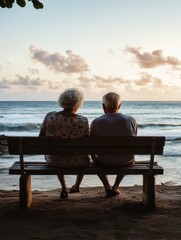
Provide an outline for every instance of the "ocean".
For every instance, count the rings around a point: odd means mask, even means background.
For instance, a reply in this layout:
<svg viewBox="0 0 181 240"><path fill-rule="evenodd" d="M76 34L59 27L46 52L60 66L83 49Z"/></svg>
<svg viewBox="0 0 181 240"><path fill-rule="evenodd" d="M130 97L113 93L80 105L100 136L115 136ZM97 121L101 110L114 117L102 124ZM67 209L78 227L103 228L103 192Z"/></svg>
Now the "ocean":
<svg viewBox="0 0 181 240"><path fill-rule="evenodd" d="M166 143L163 156L156 156L155 161L164 168L164 176L156 176L156 184L175 185L181 185L181 102L169 102L147 101L126 101L122 103L121 112L128 115L132 115L136 120L138 124L138 135L161 136L166 136ZM42 122L47 112L54 111L61 111L56 101L0 101L0 135L13 136L37 136ZM18 160L18 156L9 156L7 152L0 157L0 189L9 190L18 189L19 185L19 176L8 175L8 170L14 161ZM32 176L32 186L33 190L48 190L61 187L56 176ZM96 118L103 114L102 106L100 101L85 101L82 107L81 107L77 113L87 117L90 123ZM120 186L130 186L142 184L142 176L125 176ZM103 186L97 176L85 176L81 185L82 187L93 186ZM66 181L69 188L75 182L75 176L66 176ZM33 158L44 161L43 156L33 156ZM115 176L110 176L110 182L113 183ZM136 156L137 159L144 159L140 156Z"/></svg>

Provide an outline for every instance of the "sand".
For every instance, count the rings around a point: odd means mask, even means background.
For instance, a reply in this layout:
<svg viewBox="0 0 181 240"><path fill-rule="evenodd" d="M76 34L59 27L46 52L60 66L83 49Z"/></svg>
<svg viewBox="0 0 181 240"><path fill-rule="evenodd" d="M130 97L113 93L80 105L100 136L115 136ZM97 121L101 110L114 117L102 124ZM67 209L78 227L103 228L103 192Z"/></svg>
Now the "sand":
<svg viewBox="0 0 181 240"><path fill-rule="evenodd" d="M102 239L100 240L113 239L181 239L181 186L156 186L156 209L152 212L147 211L143 208L142 201L142 190L140 186L122 187L120 195L110 199L105 198L104 192L104 188L81 188L81 193L69 194L69 199L63 200L59 199L60 189L43 192L37 191L33 191L33 202L30 209L25 212L18 210L18 191L8 191L0 190L0 240L24 239L42 240L71 239Z"/></svg>

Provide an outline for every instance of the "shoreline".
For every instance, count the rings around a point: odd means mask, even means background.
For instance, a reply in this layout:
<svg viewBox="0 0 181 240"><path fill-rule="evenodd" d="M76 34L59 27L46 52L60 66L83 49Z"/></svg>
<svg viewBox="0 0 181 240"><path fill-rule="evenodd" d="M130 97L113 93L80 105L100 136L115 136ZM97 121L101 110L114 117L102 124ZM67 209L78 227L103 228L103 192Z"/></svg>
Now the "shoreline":
<svg viewBox="0 0 181 240"><path fill-rule="evenodd" d="M121 194L113 198L105 198L104 188L100 187L81 187L81 193L69 194L69 198L64 200L59 199L60 189L56 189L48 191L33 191L33 202L30 209L25 212L19 211L18 204L18 190L0 190L0 228L2 240L19 239L37 239L41 240L46 239L98 239L156 239L180 239L181 235L181 230L180 226L181 218L181 186L164 186L156 185L156 206L155 211L151 212L144 210L142 203L142 186L125 187L121 187Z"/></svg>

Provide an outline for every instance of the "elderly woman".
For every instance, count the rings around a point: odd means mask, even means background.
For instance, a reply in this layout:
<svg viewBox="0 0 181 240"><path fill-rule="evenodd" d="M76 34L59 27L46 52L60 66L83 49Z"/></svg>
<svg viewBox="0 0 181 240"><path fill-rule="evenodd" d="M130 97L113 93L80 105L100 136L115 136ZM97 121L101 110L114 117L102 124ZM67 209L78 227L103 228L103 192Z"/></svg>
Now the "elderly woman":
<svg viewBox="0 0 181 240"><path fill-rule="evenodd" d="M57 136L63 138L77 138L89 135L89 127L87 118L76 114L77 111L82 104L83 100L83 95L78 89L72 88L73 89L68 89L63 92L60 96L58 101L63 110L58 112L53 111L48 113L45 118L41 126L40 132L39 136ZM89 156L64 156L50 155L46 155L45 157L48 164L57 167L68 167L85 166L89 166ZM60 196L62 198L67 198L68 196L67 186L66 185L64 175L58 173L58 178L62 186L62 190ZM80 186L79 185L83 177L79 175L77 179L76 186Z"/></svg>

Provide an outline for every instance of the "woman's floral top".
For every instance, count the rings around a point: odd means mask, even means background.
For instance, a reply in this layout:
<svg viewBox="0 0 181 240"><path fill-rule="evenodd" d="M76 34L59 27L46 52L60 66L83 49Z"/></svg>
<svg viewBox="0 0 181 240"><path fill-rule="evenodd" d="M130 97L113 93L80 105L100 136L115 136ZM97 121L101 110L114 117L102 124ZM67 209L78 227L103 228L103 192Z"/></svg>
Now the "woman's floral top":
<svg viewBox="0 0 181 240"><path fill-rule="evenodd" d="M49 112L46 116L41 126L40 132L39 136L55 136L63 138L78 138L89 135L89 127L87 118L79 115L75 115L75 117L68 117L64 116L59 112ZM58 167L78 167L89 166L89 156L82 155L80 156L73 156L67 155L69 156L51 155L46 155L45 158L48 164Z"/></svg>

